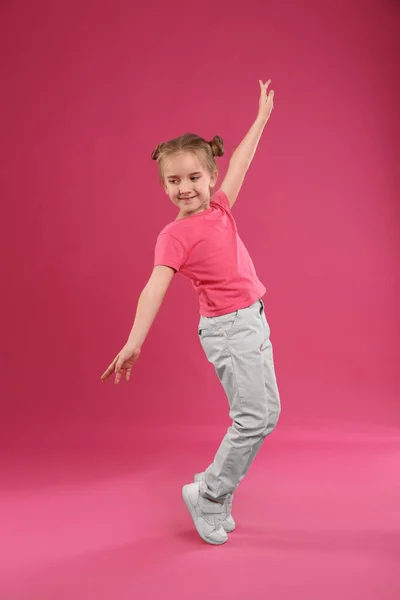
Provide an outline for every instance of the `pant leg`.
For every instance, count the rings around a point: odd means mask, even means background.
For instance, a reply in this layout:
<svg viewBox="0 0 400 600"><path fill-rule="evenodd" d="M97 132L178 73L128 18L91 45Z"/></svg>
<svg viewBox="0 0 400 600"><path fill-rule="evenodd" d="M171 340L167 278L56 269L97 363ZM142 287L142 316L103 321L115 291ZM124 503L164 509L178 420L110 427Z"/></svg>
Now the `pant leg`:
<svg viewBox="0 0 400 600"><path fill-rule="evenodd" d="M223 439L212 463L205 472L205 481L202 485L202 494L211 499L223 501L229 493L234 490L247 471L266 436L273 430L279 415L279 395L277 391L276 380L271 373L272 357L268 326L260 303L258 302L249 307L224 316L208 320L202 318L200 322L200 339L208 360L213 364L224 388L229 401L232 423Z"/></svg>
<svg viewBox="0 0 400 600"><path fill-rule="evenodd" d="M281 410L280 397L275 371L273 357L273 348L270 339L270 328L265 315L264 306L261 300L262 307L261 312L262 319L264 326L264 339L262 348L263 358L263 372L265 389L268 400L268 422L265 434L268 435L273 431L278 421ZM262 437L259 442L254 445L250 454L249 460L245 468L240 477L239 484L247 473L250 466L264 441L265 437Z"/></svg>

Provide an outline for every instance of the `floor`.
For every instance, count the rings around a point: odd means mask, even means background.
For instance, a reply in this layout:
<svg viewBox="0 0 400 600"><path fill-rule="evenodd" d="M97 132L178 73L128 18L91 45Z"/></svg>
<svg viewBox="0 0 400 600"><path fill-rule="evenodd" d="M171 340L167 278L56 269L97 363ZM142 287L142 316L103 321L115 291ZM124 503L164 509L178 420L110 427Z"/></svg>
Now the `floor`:
<svg viewBox="0 0 400 600"><path fill-rule="evenodd" d="M232 513L238 525L224 546L213 547L200 540L181 497L181 486L207 466L225 429L220 427L167 429L144 426L134 434L129 428L103 426L69 434L56 433L51 440L34 436L13 449L2 463L0 506L0 600L55 600L198 599L345 600L398 600L400 596L400 433L394 429L340 429L281 427L267 440L235 495Z"/></svg>

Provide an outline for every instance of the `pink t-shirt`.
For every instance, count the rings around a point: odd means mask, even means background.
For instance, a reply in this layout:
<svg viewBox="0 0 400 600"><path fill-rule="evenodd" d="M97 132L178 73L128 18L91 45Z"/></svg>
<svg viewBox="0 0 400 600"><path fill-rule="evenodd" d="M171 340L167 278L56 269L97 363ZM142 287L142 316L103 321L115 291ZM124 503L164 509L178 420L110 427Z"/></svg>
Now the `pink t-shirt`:
<svg viewBox="0 0 400 600"><path fill-rule="evenodd" d="M258 278L252 261L247 250L238 234L236 224L231 212L228 199L225 193L220 188L211 201L209 208L199 213L170 223L162 230L157 239L155 250L155 266L160 265L169 266L191 280L193 286L198 294L200 307L200 315L207 317L220 316L251 305L263 296L267 290Z"/></svg>

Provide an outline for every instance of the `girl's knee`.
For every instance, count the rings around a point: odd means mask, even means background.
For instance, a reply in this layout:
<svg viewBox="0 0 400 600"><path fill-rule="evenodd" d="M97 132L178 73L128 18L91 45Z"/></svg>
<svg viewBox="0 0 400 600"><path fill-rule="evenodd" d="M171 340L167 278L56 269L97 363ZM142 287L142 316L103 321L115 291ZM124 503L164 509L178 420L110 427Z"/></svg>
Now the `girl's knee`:
<svg viewBox="0 0 400 600"><path fill-rule="evenodd" d="M281 407L279 403L274 409L269 412L267 428L267 432L266 435L267 435L273 431L277 424L278 423L281 411Z"/></svg>
<svg viewBox="0 0 400 600"><path fill-rule="evenodd" d="M268 414L256 416L254 415L251 416L247 415L243 418L238 418L234 419L233 424L233 428L240 437L245 438L254 443L263 436L265 430L268 425Z"/></svg>

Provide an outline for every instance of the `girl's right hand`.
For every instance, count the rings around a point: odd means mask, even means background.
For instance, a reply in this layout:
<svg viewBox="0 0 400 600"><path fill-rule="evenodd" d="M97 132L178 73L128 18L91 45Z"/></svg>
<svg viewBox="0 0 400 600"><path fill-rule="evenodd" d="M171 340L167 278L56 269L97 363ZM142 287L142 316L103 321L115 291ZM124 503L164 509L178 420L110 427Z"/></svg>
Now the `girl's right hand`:
<svg viewBox="0 0 400 600"><path fill-rule="evenodd" d="M106 381L115 372L115 384L118 384L122 376L124 370L126 381L129 381L133 365L138 359L141 353L141 349L131 344L127 343L122 349L101 377L101 381Z"/></svg>
<svg viewBox="0 0 400 600"><path fill-rule="evenodd" d="M268 94L268 87L272 80L268 80L265 84L259 79L260 89L259 109L258 116L262 118L266 123L270 116L274 106L274 90L270 90Z"/></svg>

